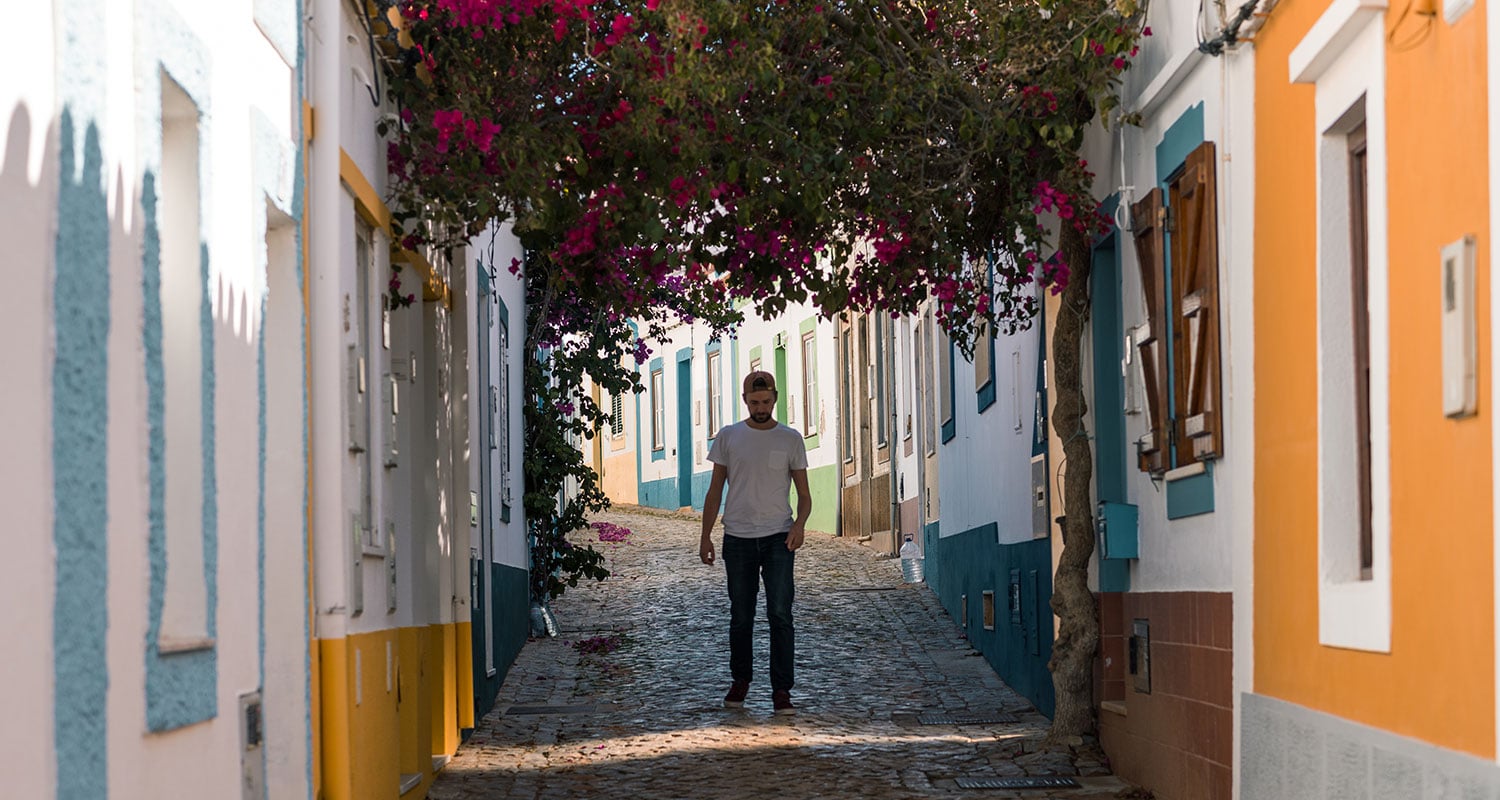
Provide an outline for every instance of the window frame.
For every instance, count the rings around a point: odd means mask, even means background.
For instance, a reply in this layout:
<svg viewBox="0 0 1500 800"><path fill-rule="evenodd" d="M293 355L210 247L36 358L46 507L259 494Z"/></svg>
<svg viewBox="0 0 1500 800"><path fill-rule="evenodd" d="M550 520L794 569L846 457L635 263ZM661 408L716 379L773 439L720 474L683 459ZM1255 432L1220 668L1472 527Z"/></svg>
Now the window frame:
<svg viewBox="0 0 1500 800"><path fill-rule="evenodd" d="M664 428L665 424L665 405L662 395L664 388L664 369L660 367L652 367L649 378L651 387L652 419L652 452L665 452Z"/></svg>
<svg viewBox="0 0 1500 800"><path fill-rule="evenodd" d="M853 392L854 378L853 344L854 330L852 325L847 319L840 324L839 333L843 378L841 382L841 425L842 429L841 446L843 450L842 459L843 463L850 464L854 462L854 437L853 424L855 418Z"/></svg>
<svg viewBox="0 0 1500 800"><path fill-rule="evenodd" d="M1291 82L1314 84L1315 125L1310 131L1316 154L1318 457L1318 566L1319 640L1322 645L1380 653L1391 653L1391 565L1389 326L1389 243L1381 233L1388 230L1384 4L1331 6L1288 58ZM1362 509L1347 501L1359 493L1360 424L1351 417L1359 400L1347 369L1354 359L1355 246L1348 213L1352 186L1349 136L1363 119L1365 127L1366 207L1364 258L1367 270L1369 385L1370 522L1369 571L1362 569Z"/></svg>
<svg viewBox="0 0 1500 800"><path fill-rule="evenodd" d="M817 412L818 405L816 372L817 366L816 332L812 330L801 333L801 355L803 374L804 438L812 438L819 435Z"/></svg>
<svg viewBox="0 0 1500 800"><path fill-rule="evenodd" d="M706 420L708 441L713 442L722 426L721 406L722 402L722 354L720 349L707 350L705 362L707 377L705 390L707 407Z"/></svg>

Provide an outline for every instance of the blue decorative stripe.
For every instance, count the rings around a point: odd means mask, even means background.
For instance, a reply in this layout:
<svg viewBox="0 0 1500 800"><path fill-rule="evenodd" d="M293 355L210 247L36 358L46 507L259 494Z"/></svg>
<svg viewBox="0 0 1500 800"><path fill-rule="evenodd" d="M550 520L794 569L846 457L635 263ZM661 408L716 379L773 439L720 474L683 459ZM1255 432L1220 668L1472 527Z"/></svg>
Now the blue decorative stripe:
<svg viewBox="0 0 1500 800"><path fill-rule="evenodd" d="M297 113L294 125L297 135L296 162L293 197L293 218L299 222L294 229L296 270L298 285L305 286L305 265L303 258L303 227L300 223L305 209L305 149L303 145L307 140L303 125L303 114ZM305 726L305 739L307 800L314 800L314 777L312 706L312 648L308 647L304 657L304 705L309 717ZM296 108L301 108L304 98L306 56L305 25L293 24L297 34L296 82L298 101ZM309 384L305 379L302 383L302 451L304 458L309 452L308 430L309 408ZM303 614L304 628L302 642L312 642L312 597L305 597L308 613ZM303 353L307 353L308 313L304 306L302 317L300 345ZM309 552L310 532L306 514L302 514L302 553ZM311 508L311 481L304 479L303 509ZM297 21L303 20L304 6L302 0L294 0ZM303 586L310 586L312 564L310 559L306 567L309 579Z"/></svg>
<svg viewBox="0 0 1500 800"><path fill-rule="evenodd" d="M216 652L211 649L168 654L158 652L167 577L165 413L165 376L160 265L160 233L157 220L156 177L148 171L142 184L142 209L145 222L143 241L144 346L146 357L149 487L149 558L151 570L146 649L147 728L153 731L169 730L209 719L217 715L217 683ZM216 578L217 550L213 428L213 346L211 310L208 304L208 275L207 248L200 249L201 303L203 307L202 378L203 492L202 523L204 572L206 582L205 615L207 636L216 635Z"/></svg>
<svg viewBox="0 0 1500 800"><path fill-rule="evenodd" d="M152 125L143 138L143 161L150 165L143 176L142 195L145 246L143 256L143 335L147 392L150 590L145 648L147 729L154 731L168 730L213 718L217 713L217 652L212 649L162 655L158 645L166 587L166 551L165 374L160 286L160 240L156 170L162 162L160 76L164 71L189 96L205 123L212 119L211 58L208 48L174 8L163 0L143 0L136 8L138 43L137 77L148 87L145 117ZM207 187L213 186L211 138L199 136L200 230L193 232L199 244L201 389L200 405L202 446L201 477L205 634L211 638L217 635L217 497L215 435L215 382L210 260L203 227L209 216ZM172 480L191 480L191 472L180 468Z"/></svg>
<svg viewBox="0 0 1500 800"><path fill-rule="evenodd" d="M1214 512L1213 462L1205 462L1205 471L1199 474L1175 480L1168 480L1166 485L1167 519L1177 519L1207 513Z"/></svg>
<svg viewBox="0 0 1500 800"><path fill-rule="evenodd" d="M660 394L665 394L665 375L663 358L659 357L650 361L647 379L647 386L650 397L651 407L651 424L655 426L655 414L656 404L660 404L664 413L666 397L659 397L655 387L651 381L651 375L660 370L663 374ZM638 439L644 444L644 448L637 449L650 449L652 462L664 461L666 457L666 431L660 431L663 446L659 448L655 447L655 433L648 436L640 436L641 430L638 425ZM646 502L641 499L642 505ZM663 420L666 418L663 412Z"/></svg>
<svg viewBox="0 0 1500 800"><path fill-rule="evenodd" d="M65 106L60 123L58 229L55 243L56 283L53 291L55 330L52 401L53 531L56 564L53 623L56 777L59 800L93 800L108 797L106 709L108 678L106 635L108 624L108 371L107 342L110 326L109 217L103 187L100 134L91 121L84 136L82 175L75 184L75 129L71 110Z"/></svg>
<svg viewBox="0 0 1500 800"><path fill-rule="evenodd" d="M1169 177L1183 165L1187 156L1205 140L1204 115L1204 104L1200 102L1182 113L1163 134L1162 140L1155 148L1156 175L1157 183L1165 189Z"/></svg>

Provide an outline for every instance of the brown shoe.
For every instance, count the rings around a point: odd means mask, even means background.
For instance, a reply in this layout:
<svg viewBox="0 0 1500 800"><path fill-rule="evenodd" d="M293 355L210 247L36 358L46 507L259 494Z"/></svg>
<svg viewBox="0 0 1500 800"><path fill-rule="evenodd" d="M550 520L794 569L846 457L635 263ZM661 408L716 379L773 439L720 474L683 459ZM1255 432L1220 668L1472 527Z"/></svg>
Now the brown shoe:
<svg viewBox="0 0 1500 800"><path fill-rule="evenodd" d="M725 696L723 703L726 708L742 708L750 685L749 681L734 681L731 687Z"/></svg>
<svg viewBox="0 0 1500 800"><path fill-rule="evenodd" d="M793 715L797 713L797 709L791 699L789 691L785 690L777 690L773 692L773 701L774 713L777 715Z"/></svg>

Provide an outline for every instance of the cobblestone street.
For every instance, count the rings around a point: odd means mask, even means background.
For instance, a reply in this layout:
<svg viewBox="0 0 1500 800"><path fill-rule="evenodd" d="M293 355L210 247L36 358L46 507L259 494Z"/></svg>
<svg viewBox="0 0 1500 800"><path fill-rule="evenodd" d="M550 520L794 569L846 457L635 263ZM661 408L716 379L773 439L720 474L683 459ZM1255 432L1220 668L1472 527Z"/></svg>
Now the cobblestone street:
<svg viewBox="0 0 1500 800"><path fill-rule="evenodd" d="M698 517L629 510L600 517L634 531L623 544L596 543L609 554L613 576L601 584L580 585L554 604L560 635L527 643L507 677L495 706L439 777L429 795L436 800L602 798L1108 798L1126 791L1092 743L1048 752L1039 745L1048 721L1003 683L966 641L927 587L901 584L898 562L876 558L865 548L822 534L810 534L797 559L795 716L772 715L763 607L757 614L755 679L744 709L723 709L721 699L728 685L726 599L722 561L710 568L697 560ZM1081 788L1016 790L960 787L958 780L1026 775L1075 776ZM920 724L919 714L1009 715L1016 721L985 724ZM610 652L585 652L612 640L619 646Z"/></svg>

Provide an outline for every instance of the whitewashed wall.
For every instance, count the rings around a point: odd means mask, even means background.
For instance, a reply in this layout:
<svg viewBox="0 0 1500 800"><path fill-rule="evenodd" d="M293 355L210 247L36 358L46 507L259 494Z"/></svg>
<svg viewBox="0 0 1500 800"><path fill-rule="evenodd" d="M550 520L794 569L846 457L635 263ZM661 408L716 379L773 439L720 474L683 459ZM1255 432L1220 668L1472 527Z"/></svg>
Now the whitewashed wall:
<svg viewBox="0 0 1500 800"><path fill-rule="evenodd" d="M953 440L939 446L941 522L940 536L955 535L992 522L996 523L998 542L1006 544L1032 540L1031 489L1031 458L1038 345L1040 324L1013 335L995 338L995 402L984 411L979 412L974 365L956 350L954 360L954 417L957 429ZM1019 386L1014 364L1019 359Z"/></svg>
<svg viewBox="0 0 1500 800"><path fill-rule="evenodd" d="M1226 61L1197 54L1193 23L1196 5L1154 5L1148 20L1154 35L1143 40L1141 54L1126 77L1125 107L1145 112L1141 126L1094 127L1087 135L1085 156L1096 175L1096 197L1119 193L1122 208L1141 199L1157 182L1156 150L1170 126L1194 105L1203 104L1204 139L1216 143L1219 162L1220 300L1226 325L1221 328L1223 401L1225 406L1224 457L1213 463L1215 512L1168 521L1165 492L1134 466L1133 444L1148 431L1143 399L1137 402L1140 411L1126 415L1128 501L1140 507L1140 558L1131 564L1131 591L1229 590L1233 582L1233 529L1244 522L1235 518L1250 513L1251 498L1239 481L1253 469L1250 449L1254 440L1247 430L1252 365L1250 316L1251 232L1249 221L1253 160L1248 117L1239 119L1238 138L1229 138L1224 94ZM1138 261L1129 231L1120 232L1123 327L1128 330L1146 321ZM1252 102L1248 69L1236 82L1243 87L1236 101L1247 114ZM1135 393L1143 390L1139 373L1130 376ZM1086 369L1086 392L1092 397L1092 368ZM1090 430L1097 430L1091 415L1103 411L1091 408ZM1085 343L1086 365L1092 361Z"/></svg>

